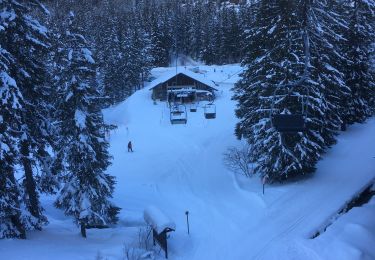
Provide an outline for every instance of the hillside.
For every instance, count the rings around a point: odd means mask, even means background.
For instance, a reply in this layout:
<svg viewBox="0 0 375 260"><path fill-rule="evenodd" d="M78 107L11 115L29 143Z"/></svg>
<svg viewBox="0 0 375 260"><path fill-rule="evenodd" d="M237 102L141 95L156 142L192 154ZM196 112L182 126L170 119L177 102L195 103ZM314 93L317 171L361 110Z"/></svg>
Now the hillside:
<svg viewBox="0 0 375 260"><path fill-rule="evenodd" d="M122 103L105 111L105 120L119 127L110 134L110 152L113 157L113 163L108 172L116 177L117 183L113 201L122 208L119 225L109 229L88 231L88 238L83 240L73 222L52 206L53 197L43 197L50 224L41 232L33 232L27 240L0 240L0 251L4 259L98 259L122 259L125 250L138 246L139 228L144 227L143 210L150 205L156 205L176 222L176 230L169 239L170 259L328 259L333 256L326 253L330 246L324 239L310 240L309 238L353 196L375 178L375 118L370 119L365 124L352 126L338 137L338 142L318 164L316 173L310 178L282 185L267 186L263 196L261 183L257 177L245 180L232 174L223 166L223 154L229 146L242 146L233 134L236 121L234 114L235 103L231 100L233 84L239 79L237 74L242 68L237 65L223 66L200 66L201 77L219 83L216 103L217 119L205 120L201 102L196 113L189 112L187 125L171 125L169 121L169 109L164 102L153 103L147 86ZM357 247L349 242L335 244L337 249L352 248L360 253L346 254L347 259L354 259L375 257L375 253L371 246ZM364 235L365 231L356 232L358 238L371 245L375 240L373 235ZM159 68L151 71L156 78L175 68ZM190 235L187 234L185 210L190 212ZM127 153L127 142L132 140L134 153ZM374 213L374 207L370 207L364 215L369 216ZM155 258L163 260L163 253L158 253ZM373 233L375 226L373 219L370 224ZM17 249L22 245L22 250Z"/></svg>

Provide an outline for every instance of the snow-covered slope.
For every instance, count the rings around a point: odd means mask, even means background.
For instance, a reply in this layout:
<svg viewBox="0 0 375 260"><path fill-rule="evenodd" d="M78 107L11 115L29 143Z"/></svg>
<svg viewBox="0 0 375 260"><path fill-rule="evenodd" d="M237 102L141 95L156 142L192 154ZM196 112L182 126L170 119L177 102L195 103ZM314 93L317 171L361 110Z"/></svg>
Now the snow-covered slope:
<svg viewBox="0 0 375 260"><path fill-rule="evenodd" d="M176 223L176 230L169 239L170 259L335 259L325 253L327 246L324 239L309 240L310 236L341 208L347 200L375 177L375 118L365 124L351 126L348 131L341 134L337 145L332 148L318 165L318 171L310 178L288 184L267 186L263 196L259 178L245 179L234 176L223 165L223 154L229 146L241 146L241 142L236 140L233 133L236 120L234 113L235 104L231 99L231 88L238 79L237 73L242 69L238 65L222 66L200 66L202 77L219 83L219 93L216 101L217 119L204 119L202 103L196 113L188 112L188 123L184 125L170 125L169 120L169 110L164 102L153 103L148 87L136 93L123 103L105 111L105 119L119 127L111 133L110 139L113 164L108 171L118 179L113 201L122 208L119 224L115 227L103 230L88 230L88 239L82 239L77 228L60 212L52 207L53 197L43 198L51 224L43 232L32 232L27 241L11 240L0 241L1 258L8 259L56 259L93 259L102 257L106 259L122 259L125 250L138 244L139 227L144 225L143 210L151 205L158 207ZM160 68L152 71L156 78L175 68ZM190 235L186 234L186 210L190 212ZM127 142L132 140L134 153L127 153ZM366 243L375 242L375 237L368 235ZM353 244L351 248L363 252ZM164 256L161 252L156 258Z"/></svg>

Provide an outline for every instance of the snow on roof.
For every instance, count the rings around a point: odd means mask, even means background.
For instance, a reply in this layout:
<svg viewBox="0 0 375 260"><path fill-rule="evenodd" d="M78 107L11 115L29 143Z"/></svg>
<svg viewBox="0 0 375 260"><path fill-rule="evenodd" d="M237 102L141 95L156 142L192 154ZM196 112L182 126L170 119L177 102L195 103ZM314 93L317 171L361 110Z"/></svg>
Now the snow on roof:
<svg viewBox="0 0 375 260"><path fill-rule="evenodd" d="M145 209L144 214L144 219L146 222L148 224L159 234L165 230L166 228L170 228L174 230L175 230L176 226L174 222L167 217L161 210L154 206L150 206Z"/></svg>
<svg viewBox="0 0 375 260"><path fill-rule="evenodd" d="M177 75L179 74L183 74L189 77L206 85L215 90L218 90L212 86L215 84L212 81L205 79L203 75L198 73L195 73L189 70L185 69L184 70L178 69L177 71ZM165 72L166 73L161 76L153 81L148 85L150 91L151 90L158 86L158 85L167 81L175 76L176 76L176 71L171 71L173 70Z"/></svg>

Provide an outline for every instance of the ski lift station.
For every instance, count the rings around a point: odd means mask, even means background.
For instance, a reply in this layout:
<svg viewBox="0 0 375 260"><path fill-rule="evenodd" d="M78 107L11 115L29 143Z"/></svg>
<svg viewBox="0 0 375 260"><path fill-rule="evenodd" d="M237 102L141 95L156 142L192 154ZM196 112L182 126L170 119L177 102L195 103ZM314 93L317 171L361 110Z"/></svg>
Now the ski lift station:
<svg viewBox="0 0 375 260"><path fill-rule="evenodd" d="M152 99L155 100L166 101L172 103L189 104L205 100L209 101L213 101L215 98L215 91L218 91L212 86L213 82L204 79L203 75L192 72L188 70L184 70L186 71L172 72L163 76L151 83L150 87L150 91L152 91Z"/></svg>

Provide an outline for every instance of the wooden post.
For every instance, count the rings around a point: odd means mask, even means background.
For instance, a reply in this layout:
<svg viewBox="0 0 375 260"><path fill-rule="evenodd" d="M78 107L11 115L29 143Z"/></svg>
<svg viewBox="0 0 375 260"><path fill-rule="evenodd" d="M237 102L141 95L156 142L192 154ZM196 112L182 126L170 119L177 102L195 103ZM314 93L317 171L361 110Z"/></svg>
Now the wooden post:
<svg viewBox="0 0 375 260"><path fill-rule="evenodd" d="M189 211L186 211L185 213L186 215L187 221L187 225L188 235L189 233L189 216L188 218L189 214Z"/></svg>
<svg viewBox="0 0 375 260"><path fill-rule="evenodd" d="M262 178L263 192L263 196L265 192L265 185L269 177L270 176L266 175Z"/></svg>
<svg viewBox="0 0 375 260"><path fill-rule="evenodd" d="M82 220L80 224L81 226L81 233L82 237L86 238L86 227L84 222Z"/></svg>
<svg viewBox="0 0 375 260"><path fill-rule="evenodd" d="M167 244L168 244L166 239L168 238L166 237L167 235L165 231L164 230L165 234L164 232L165 240L165 256L167 260L168 258L168 248Z"/></svg>

